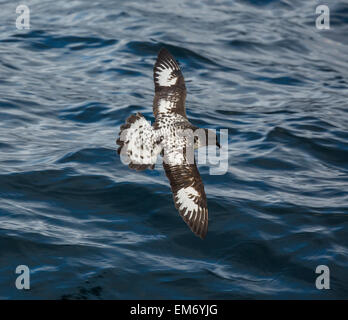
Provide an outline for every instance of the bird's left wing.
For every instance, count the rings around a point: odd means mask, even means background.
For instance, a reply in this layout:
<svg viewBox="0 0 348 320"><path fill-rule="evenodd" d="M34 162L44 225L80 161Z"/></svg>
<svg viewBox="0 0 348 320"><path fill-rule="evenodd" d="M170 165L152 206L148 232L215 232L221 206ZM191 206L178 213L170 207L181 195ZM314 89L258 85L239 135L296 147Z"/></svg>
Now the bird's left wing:
<svg viewBox="0 0 348 320"><path fill-rule="evenodd" d="M162 163L170 183L176 209L178 210L180 215L194 233L203 239L206 235L208 227L208 212L206 196L203 183L198 170L196 164L171 165L170 164Z"/></svg>
<svg viewBox="0 0 348 320"><path fill-rule="evenodd" d="M163 48L159 53L155 64L153 73L155 88L155 94L153 104L153 111L156 118L160 114L169 114L174 113L186 117L185 106L186 90L184 78L177 62L169 52L169 51Z"/></svg>

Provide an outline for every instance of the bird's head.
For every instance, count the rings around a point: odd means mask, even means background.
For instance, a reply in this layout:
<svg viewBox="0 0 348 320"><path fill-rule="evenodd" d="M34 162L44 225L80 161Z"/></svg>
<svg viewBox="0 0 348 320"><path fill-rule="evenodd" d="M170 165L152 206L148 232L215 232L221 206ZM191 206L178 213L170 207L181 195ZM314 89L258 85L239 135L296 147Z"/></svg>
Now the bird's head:
<svg viewBox="0 0 348 320"><path fill-rule="evenodd" d="M215 146L215 145L219 148L221 148L218 137L215 131L213 130L208 129L204 129L204 132L201 131L202 134L198 134L194 136L195 148L195 149L206 146Z"/></svg>

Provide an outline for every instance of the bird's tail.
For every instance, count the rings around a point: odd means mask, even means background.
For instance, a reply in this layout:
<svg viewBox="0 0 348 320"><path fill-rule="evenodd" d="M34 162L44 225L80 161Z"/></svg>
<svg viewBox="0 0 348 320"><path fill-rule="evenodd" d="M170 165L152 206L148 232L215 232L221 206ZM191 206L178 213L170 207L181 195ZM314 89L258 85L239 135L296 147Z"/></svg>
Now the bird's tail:
<svg viewBox="0 0 348 320"><path fill-rule="evenodd" d="M119 136L116 142L119 145L118 152L123 160L128 163L130 168L138 170L144 170L148 168L154 169L157 158L162 148L160 142L157 138L156 132L148 121L144 117L142 114L138 113L132 115L127 119L125 124L121 126Z"/></svg>

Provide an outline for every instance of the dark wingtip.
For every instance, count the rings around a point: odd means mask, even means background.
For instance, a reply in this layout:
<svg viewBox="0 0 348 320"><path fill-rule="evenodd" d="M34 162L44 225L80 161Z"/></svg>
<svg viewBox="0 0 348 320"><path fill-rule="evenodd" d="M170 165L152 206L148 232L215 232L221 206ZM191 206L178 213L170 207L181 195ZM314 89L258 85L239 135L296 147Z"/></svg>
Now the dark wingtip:
<svg viewBox="0 0 348 320"><path fill-rule="evenodd" d="M174 57L170 52L169 50L163 47L162 47L158 53L157 60L155 66L163 60L172 60L178 67L179 65L177 61Z"/></svg>
<svg viewBox="0 0 348 320"><path fill-rule="evenodd" d="M189 226L191 230L195 235L195 236L199 237L203 240L204 240L207 234L208 230L208 222L206 221L203 225L201 224L196 224L189 220L185 220L184 218L184 220L188 226Z"/></svg>
<svg viewBox="0 0 348 320"><path fill-rule="evenodd" d="M203 240L204 240L207 234L207 224L205 224L202 230L201 230L197 233L195 234L198 236Z"/></svg>
<svg viewBox="0 0 348 320"><path fill-rule="evenodd" d="M158 57L168 55L170 55L170 52L164 47L162 47L158 53Z"/></svg>

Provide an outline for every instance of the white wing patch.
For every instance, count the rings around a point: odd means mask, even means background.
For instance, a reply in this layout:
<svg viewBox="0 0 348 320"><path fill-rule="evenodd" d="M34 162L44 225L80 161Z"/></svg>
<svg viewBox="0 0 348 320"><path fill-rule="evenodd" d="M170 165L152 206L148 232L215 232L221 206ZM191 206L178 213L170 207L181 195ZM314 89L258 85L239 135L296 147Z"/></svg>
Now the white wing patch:
<svg viewBox="0 0 348 320"><path fill-rule="evenodd" d="M163 65L161 65L156 69L155 74L155 78L159 86L166 86L166 87L170 86L175 85L176 81L177 81L177 77L172 75L173 68L169 68Z"/></svg>
<svg viewBox="0 0 348 320"><path fill-rule="evenodd" d="M197 203L194 201L196 197L199 197L199 193L192 187L188 187L178 190L177 195L177 202L179 206L179 210L183 212L186 208L186 212L182 216L187 216L190 212L190 216L187 218L190 219L192 218L194 212L198 212L199 207ZM196 214L194 218L196 219Z"/></svg>
<svg viewBox="0 0 348 320"><path fill-rule="evenodd" d="M161 99L159 100L158 111L161 113L166 113L170 112L173 107L175 107L175 103L169 100Z"/></svg>
<svg viewBox="0 0 348 320"><path fill-rule="evenodd" d="M171 56L169 52L165 50L161 50L158 56L154 69L154 78L156 85L163 87L168 87L176 84L177 80L181 73L179 66L172 56Z"/></svg>

